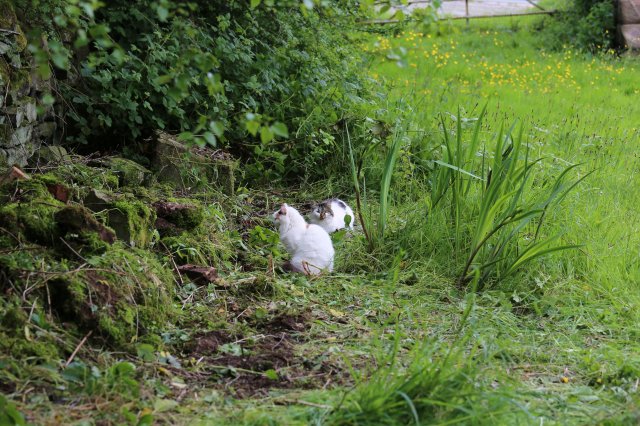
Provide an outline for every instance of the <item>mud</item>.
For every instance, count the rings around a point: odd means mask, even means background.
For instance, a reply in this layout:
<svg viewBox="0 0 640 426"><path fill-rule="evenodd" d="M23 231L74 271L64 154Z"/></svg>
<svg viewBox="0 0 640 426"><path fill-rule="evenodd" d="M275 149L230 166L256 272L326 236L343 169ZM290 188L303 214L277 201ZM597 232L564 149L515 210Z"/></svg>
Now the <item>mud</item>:
<svg viewBox="0 0 640 426"><path fill-rule="evenodd" d="M189 348L190 356L201 360L208 374L206 382L213 381L236 398L244 398L268 395L271 389L310 388L326 385L343 373L331 367L329 363L321 357L315 360L306 358L299 347L300 333L308 330L310 317L308 313L294 315L282 314L256 327L260 334L249 336L234 335L222 330L208 332L195 337Z"/></svg>

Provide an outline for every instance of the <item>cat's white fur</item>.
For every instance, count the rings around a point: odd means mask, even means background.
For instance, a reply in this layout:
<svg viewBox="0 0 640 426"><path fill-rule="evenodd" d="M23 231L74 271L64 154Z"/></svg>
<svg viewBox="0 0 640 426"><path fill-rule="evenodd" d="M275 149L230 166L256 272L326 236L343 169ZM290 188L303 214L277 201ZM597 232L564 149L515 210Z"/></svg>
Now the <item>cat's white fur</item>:
<svg viewBox="0 0 640 426"><path fill-rule="evenodd" d="M319 204L329 203L333 214L326 214L324 218L321 218L321 206L319 205L314 206L310 214L309 219L311 223L316 224L320 226L329 233L332 233L341 229L345 228L352 231L354 227L355 217L353 211L348 204L341 200L337 199L331 199ZM345 219L347 215L351 218L348 226L345 225Z"/></svg>
<svg viewBox="0 0 640 426"><path fill-rule="evenodd" d="M312 224L308 224L300 213L294 208L284 203L273 215L274 222L279 225L280 239L292 257L290 263L293 270L310 275L317 275L325 271L331 272L333 270L334 250L331 239L328 234L322 227Z"/></svg>

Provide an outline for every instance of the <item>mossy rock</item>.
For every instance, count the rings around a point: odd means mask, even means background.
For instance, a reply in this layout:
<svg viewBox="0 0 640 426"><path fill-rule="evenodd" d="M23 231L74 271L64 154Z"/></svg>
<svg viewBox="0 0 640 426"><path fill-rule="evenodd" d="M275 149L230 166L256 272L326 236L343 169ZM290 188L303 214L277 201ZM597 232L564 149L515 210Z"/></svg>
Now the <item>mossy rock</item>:
<svg viewBox="0 0 640 426"><path fill-rule="evenodd" d="M99 256L88 257L87 261L93 266L92 270L80 270L51 281L49 286L52 293L53 302L63 319L73 320L86 330L97 330L97 334L118 347L126 347L137 341L141 335L163 329L167 321L175 315L172 300L174 293L174 283L171 271L164 268L151 253L136 249L131 249L121 245L114 245L105 253Z"/></svg>
<svg viewBox="0 0 640 426"><path fill-rule="evenodd" d="M15 52L22 52L27 46L27 40L19 25L14 8L11 1L5 0L0 0L0 24L1 28L10 30L15 32L17 34L12 34L14 37Z"/></svg>
<svg viewBox="0 0 640 426"><path fill-rule="evenodd" d="M69 160L70 158L67 151L64 147L55 145L41 147L36 153L35 156L39 162L46 163L58 163ZM42 123L40 126L53 124L55 127L55 123Z"/></svg>
<svg viewBox="0 0 640 426"><path fill-rule="evenodd" d="M109 245L114 243L116 236L115 232L102 224L95 218L90 210L78 205L72 205L62 209L55 214L54 218L64 242L60 247L65 252L70 250L76 254L99 254L103 253L108 249Z"/></svg>
<svg viewBox="0 0 640 426"><path fill-rule="evenodd" d="M204 218L204 213L202 205L201 205L194 200L184 199L185 200L167 201L158 201L152 204L155 210L158 218L164 219L179 228L186 230L192 230L201 224Z"/></svg>
<svg viewBox="0 0 640 426"><path fill-rule="evenodd" d="M106 222L108 226L114 230L117 238L124 241L131 246L143 248L148 246L152 239L155 227L156 215L154 210L148 207L145 203L141 201L134 195L129 193L123 194L116 194L106 191L102 191L95 189L91 189L85 197L83 201L84 205L95 212L106 212Z"/></svg>
<svg viewBox="0 0 640 426"><path fill-rule="evenodd" d="M107 169L97 167L93 167L80 163L68 163L59 166L48 174L55 176L58 181L74 187L77 191L77 196L80 200L85 197L91 189L103 190L107 191L116 190L119 186L119 178L115 173Z"/></svg>
<svg viewBox="0 0 640 426"><path fill-rule="evenodd" d="M133 199L123 199L113 202L108 211L107 219L107 223L115 232L117 237L133 247L145 248L150 244L152 240L156 215L147 205L140 201Z"/></svg>
<svg viewBox="0 0 640 426"><path fill-rule="evenodd" d="M0 201L7 203L0 208L0 226L12 233L18 238L22 235L29 241L45 245L55 244L59 234L54 215L66 205L55 199L51 194L47 185L58 180L52 175L46 174L36 176L31 179L18 181L6 185L0 188L0 193L11 194L11 198L6 195L0 197Z"/></svg>
<svg viewBox="0 0 640 426"><path fill-rule="evenodd" d="M130 187L134 188L140 186L149 186L152 182L152 173L147 169L134 161L123 158L115 157L104 161L109 168L119 179L119 185L122 187Z"/></svg>
<svg viewBox="0 0 640 426"><path fill-rule="evenodd" d="M64 205L53 198L51 201L34 200L27 204L18 204L18 216L20 225L25 236L31 241L47 245L54 244L58 236L58 231L55 220L55 215Z"/></svg>
<svg viewBox="0 0 640 426"><path fill-rule="evenodd" d="M21 239L21 236L32 242L46 245L50 245L54 244L58 236L58 231L54 217L55 215L64 205L53 198L45 199L36 198L27 202L21 203L13 203L0 207L0 227L13 234L14 238Z"/></svg>
<svg viewBox="0 0 640 426"><path fill-rule="evenodd" d="M176 188L198 192L212 185L220 189L229 195L235 193L235 177L239 167L239 162L226 153L205 148L189 148L172 136L163 132L158 132L155 148L155 163L158 180L170 184Z"/></svg>

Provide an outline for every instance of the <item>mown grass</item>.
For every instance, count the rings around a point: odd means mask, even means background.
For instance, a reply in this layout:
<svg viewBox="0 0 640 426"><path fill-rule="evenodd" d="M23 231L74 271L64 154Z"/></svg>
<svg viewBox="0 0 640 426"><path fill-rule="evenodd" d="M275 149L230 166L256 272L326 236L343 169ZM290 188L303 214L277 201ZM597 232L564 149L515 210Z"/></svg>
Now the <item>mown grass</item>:
<svg viewBox="0 0 640 426"><path fill-rule="evenodd" d="M373 245L360 234L337 241L336 273L317 279L273 273L264 261L248 272L225 267L224 278L230 284L255 280L269 290L263 293L243 290L243 283L224 291L202 289L181 307L186 311L185 330L172 330L173 334L188 337L221 325L227 301L243 294L245 311L232 315L228 327L254 339L259 333L252 326L256 316L277 302L276 312L310 312L309 328L296 336L296 353L308 360L324 359L341 374L312 389L270 389L266 396L238 400L223 391L214 377L192 383L183 391L180 372L139 362L136 378L142 387L139 400L111 394L87 402L86 423L98 412L111 421L160 421L176 424L635 424L640 418L638 383L640 376L640 262L639 161L635 153L640 137L640 61L611 55L588 56L567 50L559 53L544 51L532 29L537 19L475 20L470 25L442 23L426 35L413 30L377 37L365 45L372 58L368 73L388 87L390 100L371 112L371 119L402 123L381 149L369 154L358 179L372 217L386 218ZM492 276L483 290L456 286L469 255L485 183L460 171L486 178L492 155L501 128L522 129L520 156L533 160L524 197L528 202L551 189L562 172L571 166L572 183L591 173L545 216L540 238L559 236L558 245L581 245L580 249L558 252L533 260L508 277ZM339 195L355 206L351 170L344 175L303 190L274 195L248 191L237 200L268 198L269 209L281 201L299 202ZM51 404L43 397L34 400L26 391L23 398L13 398L22 412L35 412L33 419L83 417L83 413ZM455 198L433 197L434 178L447 169L458 174ZM454 168L444 166L445 134L460 147L475 145ZM539 222L531 222L514 239L517 250L526 247ZM398 52L400 46L408 48L404 68L383 58L392 50ZM198 367L183 359L184 369L198 373ZM127 410L126 415L105 416L108 410ZM484 105L487 111L481 125L476 126ZM383 164L389 152L393 166ZM481 278L476 268L472 281Z"/></svg>

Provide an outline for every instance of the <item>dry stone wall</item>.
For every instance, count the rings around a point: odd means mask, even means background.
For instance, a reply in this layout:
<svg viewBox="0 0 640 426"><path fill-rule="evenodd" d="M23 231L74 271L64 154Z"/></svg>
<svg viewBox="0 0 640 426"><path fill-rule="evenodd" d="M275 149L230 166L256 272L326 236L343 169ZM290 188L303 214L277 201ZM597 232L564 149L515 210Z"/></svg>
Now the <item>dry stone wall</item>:
<svg viewBox="0 0 640 426"><path fill-rule="evenodd" d="M43 81L33 72L32 61L27 48L27 41L23 29L17 17L10 0L0 0L0 171L8 166L14 165L23 166L39 147L43 141L52 137L56 125L52 118L51 108L42 108L38 103L43 93L50 91L50 81Z"/></svg>

